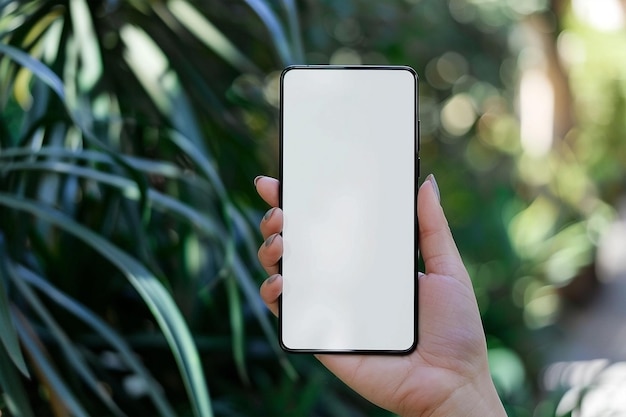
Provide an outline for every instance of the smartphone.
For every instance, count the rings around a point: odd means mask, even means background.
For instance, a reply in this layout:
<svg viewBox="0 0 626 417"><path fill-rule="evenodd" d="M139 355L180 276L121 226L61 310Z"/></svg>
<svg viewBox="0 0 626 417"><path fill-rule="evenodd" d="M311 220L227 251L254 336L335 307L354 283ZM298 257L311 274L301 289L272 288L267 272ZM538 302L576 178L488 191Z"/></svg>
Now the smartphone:
<svg viewBox="0 0 626 417"><path fill-rule="evenodd" d="M418 247L416 207L419 172L419 136L418 77L412 68L404 66L290 66L283 71L281 77L280 160L280 205L284 213L283 239L284 249L279 271L283 276L283 291L279 301L279 336L282 349L291 352L335 353L409 353L417 344Z"/></svg>

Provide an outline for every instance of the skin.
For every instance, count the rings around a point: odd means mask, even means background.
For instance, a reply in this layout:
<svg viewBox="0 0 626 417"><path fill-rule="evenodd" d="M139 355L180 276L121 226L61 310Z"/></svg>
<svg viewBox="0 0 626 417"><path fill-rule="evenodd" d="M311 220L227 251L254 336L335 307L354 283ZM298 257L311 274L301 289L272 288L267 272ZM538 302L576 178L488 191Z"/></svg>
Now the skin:
<svg viewBox="0 0 626 417"><path fill-rule="evenodd" d="M419 341L416 351L406 356L320 354L316 356L329 370L362 396L379 406L403 416L448 417L458 416L471 417L506 416L490 376L487 359L487 349L478 307L470 278L463 264L439 201L439 193L434 177L429 176L420 188L418 201L420 250L425 263L426 273L419 276ZM278 206L278 180L268 177L257 177L255 184L259 195L272 207L261 220L260 229L265 240L258 252L259 260L270 276L261 286L260 293L263 300L274 315L278 315L278 299L282 289L282 278L278 273L278 263L283 251L281 233L284 215Z"/></svg>

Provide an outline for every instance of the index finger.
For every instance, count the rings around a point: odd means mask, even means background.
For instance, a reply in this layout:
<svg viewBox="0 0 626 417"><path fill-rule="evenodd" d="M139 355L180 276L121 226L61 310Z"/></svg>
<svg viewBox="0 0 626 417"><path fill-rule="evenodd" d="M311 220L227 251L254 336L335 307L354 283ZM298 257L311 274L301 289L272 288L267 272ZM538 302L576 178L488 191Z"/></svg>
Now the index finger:
<svg viewBox="0 0 626 417"><path fill-rule="evenodd" d="M279 203L279 181L275 178L263 176L256 177L254 182L258 193L270 206L274 207L278 207Z"/></svg>

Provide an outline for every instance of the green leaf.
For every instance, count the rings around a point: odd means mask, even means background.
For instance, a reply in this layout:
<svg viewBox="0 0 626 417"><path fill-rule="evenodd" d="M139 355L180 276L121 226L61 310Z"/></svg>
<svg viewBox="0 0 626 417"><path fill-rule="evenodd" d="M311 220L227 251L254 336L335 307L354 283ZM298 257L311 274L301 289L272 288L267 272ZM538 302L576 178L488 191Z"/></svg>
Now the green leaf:
<svg viewBox="0 0 626 417"><path fill-rule="evenodd" d="M167 400L162 388L149 372L137 358L137 356L122 337L104 321L83 305L74 299L68 296L32 271L20 265L14 265L14 269L21 279L37 288L46 296L57 304L71 313L91 327L118 352L129 368L143 379L146 383L147 393L151 398L156 407L162 416L175 416L175 413Z"/></svg>
<svg viewBox="0 0 626 417"><path fill-rule="evenodd" d="M170 0L168 4L169 9L174 16L178 19L179 23L183 25L201 41L225 61L241 72L244 73L249 72L260 73L260 71L228 38L202 14L187 1L177 0Z"/></svg>
<svg viewBox="0 0 626 417"><path fill-rule="evenodd" d="M52 363L47 359L46 355L41 349L38 341L32 338L32 329L26 327L23 321L18 320L16 323L18 332L26 351L28 351L32 360L41 372L47 383L46 386L54 392L56 398L58 398L68 410L70 415L78 417L87 416L89 415L80 404L80 402L68 387L55 369Z"/></svg>
<svg viewBox="0 0 626 417"><path fill-rule="evenodd" d="M229 313L232 336L232 340L234 360L240 377L247 385L250 382L245 363L245 351L244 326L241 301L239 296L239 292L235 278L231 274L226 280L226 287L229 304Z"/></svg>
<svg viewBox="0 0 626 417"><path fill-rule="evenodd" d="M84 150L76 151L63 148L49 146L39 148L35 150L31 148L13 148L3 149L0 155L0 172L10 168L10 163L17 163L22 161L13 161L15 158L26 157L30 162L33 157L48 157L68 160L67 163L72 162L85 161L94 164L101 164L114 165L115 161L111 156L105 153L93 150ZM195 175L191 175L172 163L164 161L156 161L143 158L124 155L119 155L125 162L134 169L143 173L156 174L167 178L179 180L186 182L202 191L207 193L211 192L211 186L205 179ZM6 160L10 162L2 163L3 160Z"/></svg>
<svg viewBox="0 0 626 417"><path fill-rule="evenodd" d="M303 64L305 63L301 32L297 9L294 0L282 0L283 7L285 8L287 15L291 40L293 47L295 61Z"/></svg>
<svg viewBox="0 0 626 417"><path fill-rule="evenodd" d="M94 27L90 10L86 0L73 0L69 2L69 8L74 35L80 57L81 70L78 74L79 81L82 89L86 90L92 88L101 77L103 69L102 66L101 53Z"/></svg>
<svg viewBox="0 0 626 417"><path fill-rule="evenodd" d="M292 54L288 39L278 18L269 6L264 1L258 0L244 0L248 5L259 17L265 25L269 32L280 59L285 66L296 63Z"/></svg>
<svg viewBox="0 0 626 417"><path fill-rule="evenodd" d="M15 328L12 322L9 310L9 298L7 293L7 289L9 281L8 264L8 254L5 248L4 237L0 232L0 335L0 339L5 349L7 354L13 363L19 370L24 375L28 377L30 376L21 351Z"/></svg>
<svg viewBox="0 0 626 417"><path fill-rule="evenodd" d="M166 338L177 363L191 402L193 411L196 416L212 416L210 400L199 356L188 328L179 310L169 294L158 280L140 263L102 237L55 210L32 201L16 198L10 194L0 193L0 204L30 213L41 220L46 221L57 226L64 231L83 241L106 258L122 272L138 292L153 314Z"/></svg>
<svg viewBox="0 0 626 417"><path fill-rule="evenodd" d="M109 409L115 416L122 416L126 415L122 411L112 399L110 394L104 389L102 385L85 362L81 353L74 345L69 338L30 288L14 271L9 268L13 278L13 282L16 287L24 297L30 307L41 319L64 353L65 357L68 362L86 384Z"/></svg>
<svg viewBox="0 0 626 417"><path fill-rule="evenodd" d="M24 388L22 380L19 373L15 369L15 365L4 348L0 345L0 388L2 388L3 396L11 414L17 416L23 416L25 417L34 416L27 394Z"/></svg>
<svg viewBox="0 0 626 417"><path fill-rule="evenodd" d="M269 321L267 309L260 298L257 285L250 275L242 260L237 256L233 261L233 273L236 278L243 293L246 297L248 303L253 313L259 322L271 346L279 360L280 365L285 371L289 378L294 381L299 378L295 369L288 359L285 353L278 344L278 338L273 326Z"/></svg>
<svg viewBox="0 0 626 417"><path fill-rule="evenodd" d="M0 52L6 54L21 65L29 69L43 81L63 100L65 100L65 93L63 83L55 73L51 69L41 62L23 51L12 46L0 42Z"/></svg>
<svg viewBox="0 0 626 417"><path fill-rule="evenodd" d="M88 178L95 181L112 186L118 189L123 193L125 197L134 200L139 199L140 191L135 182L118 175L101 172L95 169L77 166L68 163L49 161L42 161L38 162L18 162L5 164L1 170L5 172L17 170L40 170L78 176ZM222 239L224 233L219 233L222 228L210 218L191 207L171 197L149 188L148 193L148 198L155 209L170 211L193 224L200 229L208 236L217 240Z"/></svg>
<svg viewBox="0 0 626 417"><path fill-rule="evenodd" d="M120 157L119 152L101 141L88 126L87 121L91 118L86 118L83 114L83 108L72 109L67 100L63 83L59 77L48 67L40 61L36 59L24 52L14 47L0 43L0 51L6 54L21 65L27 68L54 91L65 105L67 112L75 126L78 127L87 141L106 152L125 169L137 184L140 192L140 204L144 222L148 220L149 208L147 202L147 191L148 185L146 179L130 166Z"/></svg>
<svg viewBox="0 0 626 417"><path fill-rule="evenodd" d="M227 193L216 168L216 164L212 162L209 156L206 156L204 152L200 152L197 146L187 137L178 131L172 130L169 136L171 141L178 147L197 165L200 170L206 177L217 192L219 197L223 201L228 199Z"/></svg>

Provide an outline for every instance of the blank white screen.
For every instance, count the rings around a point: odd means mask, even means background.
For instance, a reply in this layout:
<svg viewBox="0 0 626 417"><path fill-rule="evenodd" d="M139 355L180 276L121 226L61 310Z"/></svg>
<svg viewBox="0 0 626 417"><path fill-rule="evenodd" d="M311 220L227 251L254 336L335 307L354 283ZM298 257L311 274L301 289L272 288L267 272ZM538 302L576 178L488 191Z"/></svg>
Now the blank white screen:
<svg viewBox="0 0 626 417"><path fill-rule="evenodd" d="M415 244L416 128L417 119L416 82L415 74L407 69L298 67L285 71L282 82L282 206L284 213L282 272L284 283L281 305L281 341L286 348L296 350L340 351L403 351L411 348L415 342L416 292Z"/></svg>

